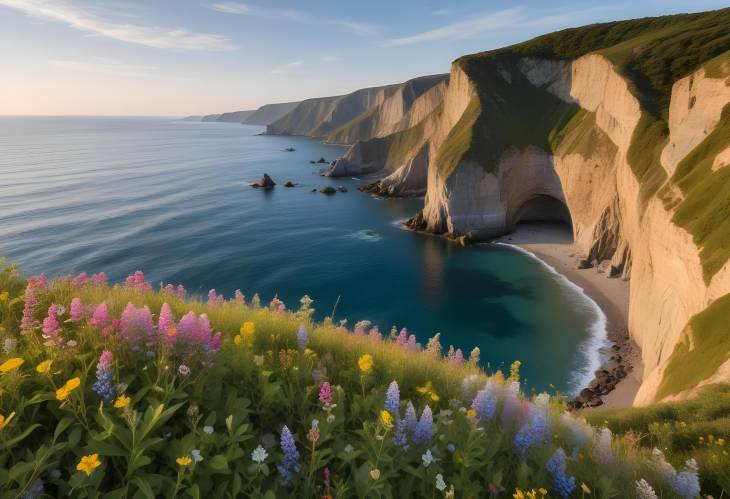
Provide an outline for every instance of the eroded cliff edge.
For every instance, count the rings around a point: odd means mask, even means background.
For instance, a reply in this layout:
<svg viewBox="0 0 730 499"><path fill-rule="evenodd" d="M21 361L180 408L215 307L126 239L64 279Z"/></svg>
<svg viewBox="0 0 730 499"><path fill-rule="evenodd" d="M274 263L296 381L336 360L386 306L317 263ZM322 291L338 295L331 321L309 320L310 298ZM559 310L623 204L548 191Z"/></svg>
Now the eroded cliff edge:
<svg viewBox="0 0 730 499"><path fill-rule="evenodd" d="M410 225L434 233L482 241L508 232L521 220L570 217L577 249L590 261L611 260L611 273L631 279L629 330L641 348L645 372L634 404L641 405L662 399L687 397L703 384L730 380L730 332L727 325L730 300L730 170L727 166L730 144L730 40L717 27L730 26L729 9L700 15L678 16L607 25L597 38L595 26L572 31L573 44L567 45L565 31L502 50L465 57L455 61L440 116L432 115L431 120L446 125L436 133L426 131L440 128L427 122L420 142L430 142L424 209ZM448 99L458 78L462 78L459 99ZM410 153L400 160L405 165L419 157Z"/></svg>

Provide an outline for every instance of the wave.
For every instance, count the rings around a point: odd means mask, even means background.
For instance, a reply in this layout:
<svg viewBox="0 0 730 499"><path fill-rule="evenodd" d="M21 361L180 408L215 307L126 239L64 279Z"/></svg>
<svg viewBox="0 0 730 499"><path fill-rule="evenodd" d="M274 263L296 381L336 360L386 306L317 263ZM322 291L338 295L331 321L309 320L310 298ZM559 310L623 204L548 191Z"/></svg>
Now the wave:
<svg viewBox="0 0 730 499"><path fill-rule="evenodd" d="M378 242L382 240L382 235L370 229L365 229L350 233L346 235L347 238L361 241L370 242Z"/></svg>
<svg viewBox="0 0 730 499"><path fill-rule="evenodd" d="M588 385L595 375L595 371L603 365L606 356L605 351L612 345L608 338L607 325L607 317L601 308L583 289L533 253L521 247L507 243L497 242L493 244L511 248L533 259L538 262L558 279L560 283L568 289L576 292L581 299L589 308L595 317L588 329L588 337L578 345L578 350L583 358L583 366L571 375L569 395L577 395L580 390Z"/></svg>

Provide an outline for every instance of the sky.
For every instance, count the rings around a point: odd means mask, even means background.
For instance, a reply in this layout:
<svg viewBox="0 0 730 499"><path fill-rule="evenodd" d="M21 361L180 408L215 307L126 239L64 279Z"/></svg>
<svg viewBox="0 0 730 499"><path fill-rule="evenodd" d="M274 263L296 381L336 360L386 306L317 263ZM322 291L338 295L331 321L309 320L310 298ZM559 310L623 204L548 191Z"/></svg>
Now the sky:
<svg viewBox="0 0 730 499"><path fill-rule="evenodd" d="M597 22L685 12L695 12L727 7L727 0L513 0L385 0L245 0L0 0L0 115L89 115L180 116L252 109L264 104L347 93L360 88L404 81L417 76L449 72L450 62L459 56L512 44L547 32Z"/></svg>

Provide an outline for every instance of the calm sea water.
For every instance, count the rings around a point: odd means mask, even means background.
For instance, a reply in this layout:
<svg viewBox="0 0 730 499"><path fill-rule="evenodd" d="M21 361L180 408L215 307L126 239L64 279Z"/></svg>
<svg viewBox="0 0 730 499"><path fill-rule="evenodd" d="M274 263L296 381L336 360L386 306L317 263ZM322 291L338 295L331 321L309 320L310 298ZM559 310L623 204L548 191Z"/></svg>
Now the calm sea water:
<svg viewBox="0 0 730 499"><path fill-rule="evenodd" d="M150 281L183 283L190 291L204 296L211 287L229 296L238 287L249 297L257 291L266 303L276 294L292 307L304 293L312 297L319 318L330 314L339 297L334 319L371 320L385 333L393 326L406 327L424 343L434 332L441 332L443 345L453 344L467 352L478 345L484 362L496 368L519 358L531 387L574 390L596 366L595 343L603 331L599 310L575 287L534 258L508 247L488 246L460 248L442 240L405 231L396 223L418 212L422 199L379 200L355 191L364 179L323 179L308 161L323 156L329 161L344 151L342 147L328 146L306 138L257 136L263 128L230 124L184 122L157 118L0 118L0 255L20 264L27 273L106 272L111 280L121 280L136 269L144 270ZM267 171L279 185L267 193L246 185ZM310 191L326 185L345 185L350 192L327 196ZM288 179L298 184L294 189L282 187ZM292 144L296 152L282 151Z"/></svg>

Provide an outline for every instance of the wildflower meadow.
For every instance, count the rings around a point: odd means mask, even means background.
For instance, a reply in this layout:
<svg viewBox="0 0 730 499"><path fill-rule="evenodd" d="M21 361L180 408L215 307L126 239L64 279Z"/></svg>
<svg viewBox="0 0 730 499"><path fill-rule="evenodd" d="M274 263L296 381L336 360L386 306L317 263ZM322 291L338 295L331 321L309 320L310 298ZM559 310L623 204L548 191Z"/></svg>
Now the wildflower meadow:
<svg viewBox="0 0 730 499"><path fill-rule="evenodd" d="M524 394L517 361L508 373L483 371L478 348L468 353L442 346L438 334L423 344L404 328L384 333L365 321L348 330L345 323L312 322L313 302L306 296L292 309L276 298L266 306L257 295L248 299L238 290L230 300L212 290L204 300L188 297L183 285L152 285L139 270L121 283L108 283L104 273L49 279L42 275L25 279L13 265L0 268L0 447L0 494L4 497L231 497L518 498L687 498L728 495L726 435L713 435L714 472L710 474L689 453L647 444L648 437L614 420L587 422L580 413L568 412L560 394Z"/></svg>

